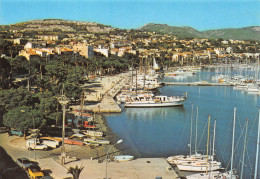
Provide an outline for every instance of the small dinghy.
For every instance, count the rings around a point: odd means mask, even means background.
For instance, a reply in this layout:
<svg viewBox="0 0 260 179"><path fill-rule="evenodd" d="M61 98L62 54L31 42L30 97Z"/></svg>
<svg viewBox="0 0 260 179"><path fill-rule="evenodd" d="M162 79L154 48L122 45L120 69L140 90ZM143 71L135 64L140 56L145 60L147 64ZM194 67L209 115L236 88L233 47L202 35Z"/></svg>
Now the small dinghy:
<svg viewBox="0 0 260 179"><path fill-rule="evenodd" d="M114 160L117 161L129 161L134 159L134 156L128 155L121 155L117 156L114 156Z"/></svg>

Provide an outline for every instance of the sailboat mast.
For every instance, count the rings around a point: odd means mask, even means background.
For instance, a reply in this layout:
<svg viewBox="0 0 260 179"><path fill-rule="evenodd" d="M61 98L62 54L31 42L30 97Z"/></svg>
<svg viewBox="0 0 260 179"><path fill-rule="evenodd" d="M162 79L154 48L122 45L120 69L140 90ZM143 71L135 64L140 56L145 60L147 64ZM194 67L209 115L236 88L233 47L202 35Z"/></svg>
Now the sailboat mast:
<svg viewBox="0 0 260 179"><path fill-rule="evenodd" d="M192 126L193 118L193 104L192 102L192 106L191 117L191 122L190 135L190 156L192 152L192 130L193 124Z"/></svg>
<svg viewBox="0 0 260 179"><path fill-rule="evenodd" d="M208 162L209 148L209 141L210 127L210 116L209 114L208 123L208 130L207 143L207 167L208 169ZM207 172L207 171L206 169L206 174Z"/></svg>
<svg viewBox="0 0 260 179"><path fill-rule="evenodd" d="M211 168L211 173L213 171L212 168L213 168L213 164L215 152L215 140L216 126L216 119L215 117L214 126L213 138L213 142L212 155Z"/></svg>
<svg viewBox="0 0 260 179"><path fill-rule="evenodd" d="M197 153L197 130L198 116L198 105L197 107L197 111L196 118L196 122L195 135L195 156Z"/></svg>
<svg viewBox="0 0 260 179"><path fill-rule="evenodd" d="M137 86L138 88L137 83L137 78L138 72L136 67L136 87L135 92L137 96Z"/></svg>
<svg viewBox="0 0 260 179"><path fill-rule="evenodd" d="M234 108L234 114L233 129L232 143L232 147L231 160L231 165L230 176L232 179L233 171L233 166L234 152L234 145L235 135L235 131L236 117L236 108Z"/></svg>
<svg viewBox="0 0 260 179"><path fill-rule="evenodd" d="M243 153L242 158L242 163L241 168L240 179L243 179L243 174L244 166L244 162L245 152L247 140L246 141L247 137L248 123L248 118L246 121L246 127L244 139Z"/></svg>
<svg viewBox="0 0 260 179"><path fill-rule="evenodd" d="M146 76L146 63L147 59L146 58L144 69L144 80L143 87L145 90L145 86Z"/></svg>
<svg viewBox="0 0 260 179"><path fill-rule="evenodd" d="M259 144L260 140L260 108L259 111L259 116L258 131L257 144L256 157L255 166L255 170L254 179L257 179L258 167L258 160L259 152L259 148L260 142Z"/></svg>

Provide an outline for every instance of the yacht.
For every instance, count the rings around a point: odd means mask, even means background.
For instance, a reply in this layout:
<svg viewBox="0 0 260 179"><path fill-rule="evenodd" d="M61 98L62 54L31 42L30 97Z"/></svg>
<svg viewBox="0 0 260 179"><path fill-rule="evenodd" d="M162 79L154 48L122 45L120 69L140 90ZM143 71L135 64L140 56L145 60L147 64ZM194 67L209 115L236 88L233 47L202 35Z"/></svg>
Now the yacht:
<svg viewBox="0 0 260 179"><path fill-rule="evenodd" d="M179 106L183 105L183 104L186 99L186 97L184 96L170 96L172 97L164 96L163 96L145 97L134 96L136 97L131 97L126 99L125 106L126 107L163 107Z"/></svg>

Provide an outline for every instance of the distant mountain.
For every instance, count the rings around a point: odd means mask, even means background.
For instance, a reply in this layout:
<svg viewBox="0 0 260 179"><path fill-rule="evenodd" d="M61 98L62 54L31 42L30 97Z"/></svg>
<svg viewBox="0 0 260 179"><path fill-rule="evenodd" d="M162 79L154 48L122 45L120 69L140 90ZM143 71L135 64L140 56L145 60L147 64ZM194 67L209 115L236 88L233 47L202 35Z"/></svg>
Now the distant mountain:
<svg viewBox="0 0 260 179"><path fill-rule="evenodd" d="M239 40L259 40L260 42L260 26L256 26L241 28L217 29L219 30L217 30L199 31L193 28L189 27L181 27L171 26L164 24L157 24L149 23L151 24L147 24L138 30L153 31L166 34L176 35L176 36L184 38L184 37L201 38L215 39L218 38L228 39Z"/></svg>
<svg viewBox="0 0 260 179"><path fill-rule="evenodd" d="M204 36L208 38L221 38L226 39L243 40L260 40L260 26L251 26L253 27L235 28L221 29L217 30L213 30L203 31Z"/></svg>
<svg viewBox="0 0 260 179"><path fill-rule="evenodd" d="M182 27L170 26L166 24L156 24L150 23L143 26L144 27L139 28L139 30L152 31L159 32L159 33L175 35L181 37L196 37L201 38L202 36L201 32L200 32L197 30L190 27Z"/></svg>

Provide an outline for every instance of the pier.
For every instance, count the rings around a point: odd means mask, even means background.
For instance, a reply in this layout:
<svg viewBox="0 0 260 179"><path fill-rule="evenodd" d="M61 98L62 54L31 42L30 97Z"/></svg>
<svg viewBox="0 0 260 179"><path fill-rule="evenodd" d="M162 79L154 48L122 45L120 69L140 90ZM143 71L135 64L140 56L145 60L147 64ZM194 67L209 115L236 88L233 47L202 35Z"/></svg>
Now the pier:
<svg viewBox="0 0 260 179"><path fill-rule="evenodd" d="M203 82L163 82L164 85L169 85L184 86L235 86L233 85L235 84L226 82L218 83L213 83L205 82L201 81Z"/></svg>
<svg viewBox="0 0 260 179"><path fill-rule="evenodd" d="M84 110L90 110L96 113L120 113L121 109L117 103L114 99L114 98L121 90L126 83L128 79L128 75L129 74L126 73L115 76L108 76L101 78L96 79L92 81L91 82L83 87L87 89L92 91L85 95L85 97L84 101L88 103L91 102L91 104L84 105ZM79 109L82 107L79 105L75 106L71 106L71 108L75 109Z"/></svg>

